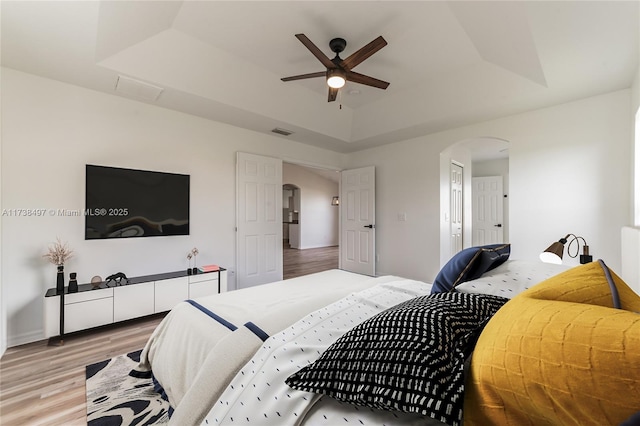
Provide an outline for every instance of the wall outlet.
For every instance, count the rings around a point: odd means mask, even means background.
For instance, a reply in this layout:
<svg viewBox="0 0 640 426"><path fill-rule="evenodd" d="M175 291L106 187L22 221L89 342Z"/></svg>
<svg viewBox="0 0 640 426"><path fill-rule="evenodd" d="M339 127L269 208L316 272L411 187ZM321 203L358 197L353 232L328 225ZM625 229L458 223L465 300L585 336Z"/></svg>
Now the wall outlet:
<svg viewBox="0 0 640 426"><path fill-rule="evenodd" d="M397 218L398 216L398 221L406 221L407 219L407 214L405 213L398 213Z"/></svg>

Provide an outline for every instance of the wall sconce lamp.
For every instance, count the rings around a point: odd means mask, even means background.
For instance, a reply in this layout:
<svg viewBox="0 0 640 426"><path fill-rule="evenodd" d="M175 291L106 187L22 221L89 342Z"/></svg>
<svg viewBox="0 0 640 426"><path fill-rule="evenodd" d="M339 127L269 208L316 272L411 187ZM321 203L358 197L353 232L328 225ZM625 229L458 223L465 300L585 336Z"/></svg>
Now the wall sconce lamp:
<svg viewBox="0 0 640 426"><path fill-rule="evenodd" d="M567 234L566 236L558 241L551 244L545 251L540 254L540 260L546 263L562 264L562 259L565 246L569 240L567 248L568 255L573 258L578 257L580 241L581 239L583 246L583 253L580 257L580 263L584 264L592 262L593 258L589 253L589 247L584 238L573 234ZM575 254L571 254L571 246L575 241L576 247Z"/></svg>
<svg viewBox="0 0 640 426"><path fill-rule="evenodd" d="M331 205L334 206L339 206L339 197L337 196L333 196L331 201Z"/></svg>

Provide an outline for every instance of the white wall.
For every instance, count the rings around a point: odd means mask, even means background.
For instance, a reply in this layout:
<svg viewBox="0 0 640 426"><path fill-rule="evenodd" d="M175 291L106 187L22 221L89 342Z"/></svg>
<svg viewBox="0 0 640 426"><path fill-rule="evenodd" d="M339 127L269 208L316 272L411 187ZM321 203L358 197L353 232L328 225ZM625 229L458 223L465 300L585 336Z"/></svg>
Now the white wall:
<svg viewBox="0 0 640 426"><path fill-rule="evenodd" d="M602 258L615 270L620 268L620 228L630 221L630 191L631 173L629 159L631 152L630 89L438 133L356 153L350 157L349 167L376 166L377 250L380 255L378 271L432 281L439 269L440 214L439 161L441 151L457 142L478 137L496 137L510 142L510 238L513 258L536 260L539 252L568 231L581 235L589 242L594 258ZM408 212L406 222L397 222L397 211Z"/></svg>
<svg viewBox="0 0 640 426"><path fill-rule="evenodd" d="M509 162L508 158L501 159L489 160L473 162L473 177L479 177L502 176L503 180L503 193L508 196L503 199L503 232L505 242L509 242Z"/></svg>
<svg viewBox="0 0 640 426"><path fill-rule="evenodd" d="M0 357L3 355L7 348L7 318L2 276L1 270L0 273ZM3 133L2 130L2 98L1 83L0 85L0 212L2 212L3 206L3 198L1 194L2 182L2 153L3 149L2 138ZM0 216L0 267L2 264L2 240L1 236L3 235L2 230L2 222L3 224L2 216ZM0 82L2 75L2 68L0 68Z"/></svg>
<svg viewBox="0 0 640 426"><path fill-rule="evenodd" d="M330 205L332 197L339 194L338 183L325 178L301 166L283 162L283 184L292 184L300 187L300 212L299 216L300 232L300 249L334 246L338 245L338 208Z"/></svg>
<svg viewBox="0 0 640 426"><path fill-rule="evenodd" d="M633 184L631 188L631 194L633 213L632 212L633 221L633 225L640 226L640 66L639 66L634 79L631 89L632 98L631 101L631 113L634 124L632 124L634 135L634 140L632 143L633 156L631 156L632 170L634 170L634 177Z"/></svg>
<svg viewBox="0 0 640 426"><path fill-rule="evenodd" d="M198 264L215 263L231 269L235 267L235 174L236 151L241 151L330 165L338 169L344 168L344 155L176 112L7 69L2 69L2 208L7 209L33 208L56 209L82 209L84 205L84 169L86 163L191 174L191 236L85 241L83 217L2 217L2 279L9 347L42 338L43 296L46 290L54 285L55 268L41 259L49 244L57 237L68 242L76 255L65 267L65 273L78 272L79 282L87 282L95 275L105 276L119 270L133 276L178 270L187 267L186 253L193 247L199 248ZM231 275L229 287L235 289L235 280Z"/></svg>

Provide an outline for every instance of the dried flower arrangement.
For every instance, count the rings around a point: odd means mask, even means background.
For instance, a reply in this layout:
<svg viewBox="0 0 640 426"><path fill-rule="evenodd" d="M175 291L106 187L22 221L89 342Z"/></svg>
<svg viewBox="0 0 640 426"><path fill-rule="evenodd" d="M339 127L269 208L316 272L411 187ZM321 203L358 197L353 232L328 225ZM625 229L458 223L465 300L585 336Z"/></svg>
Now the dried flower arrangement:
<svg viewBox="0 0 640 426"><path fill-rule="evenodd" d="M69 247L67 243L62 243L59 238L56 238L56 242L49 245L48 252L42 256L47 259L51 263L57 265L64 265L66 261L73 257L73 251Z"/></svg>
<svg viewBox="0 0 640 426"><path fill-rule="evenodd" d="M193 267L194 265L194 274L196 271L195 272L196 264L196 259L199 252L197 248L194 247L191 251L191 253L193 256L194 262Z"/></svg>

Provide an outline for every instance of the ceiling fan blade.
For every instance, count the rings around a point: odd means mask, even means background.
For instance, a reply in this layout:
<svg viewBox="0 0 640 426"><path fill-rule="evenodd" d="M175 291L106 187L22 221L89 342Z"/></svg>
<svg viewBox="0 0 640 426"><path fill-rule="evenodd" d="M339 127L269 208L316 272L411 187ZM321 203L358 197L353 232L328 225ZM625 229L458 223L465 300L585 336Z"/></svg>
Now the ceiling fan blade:
<svg viewBox="0 0 640 426"><path fill-rule="evenodd" d="M336 68L336 65L309 39L303 34L297 34L295 35L316 58L327 68L331 69Z"/></svg>
<svg viewBox="0 0 640 426"><path fill-rule="evenodd" d="M331 102L336 100L339 89L337 88L333 88L329 87L328 96L328 102Z"/></svg>
<svg viewBox="0 0 640 426"><path fill-rule="evenodd" d="M344 69L348 71L352 69L388 44L382 36L379 37L352 54L341 62L340 64Z"/></svg>
<svg viewBox="0 0 640 426"><path fill-rule="evenodd" d="M323 72L318 72L299 75L292 76L283 78L280 79L283 81L290 81L304 79L320 77L326 77L326 71L321 71Z"/></svg>
<svg viewBox="0 0 640 426"><path fill-rule="evenodd" d="M358 83L377 88L384 89L388 87L390 83L368 76L351 71L346 72L347 81Z"/></svg>

